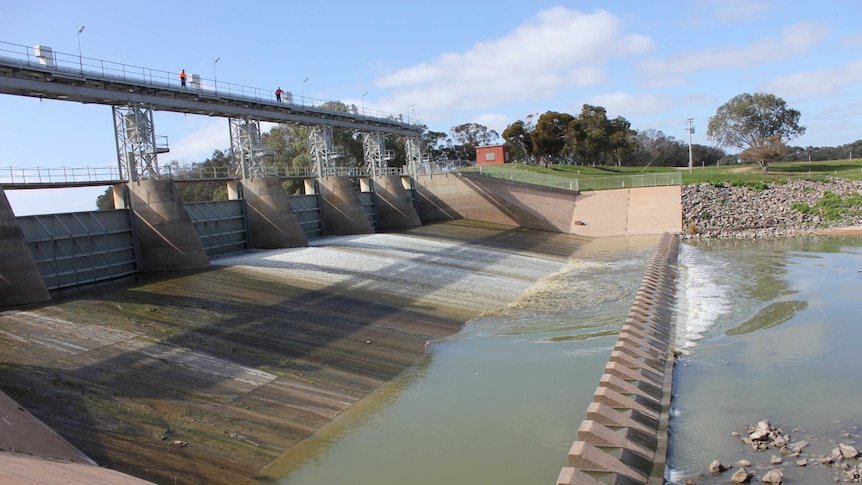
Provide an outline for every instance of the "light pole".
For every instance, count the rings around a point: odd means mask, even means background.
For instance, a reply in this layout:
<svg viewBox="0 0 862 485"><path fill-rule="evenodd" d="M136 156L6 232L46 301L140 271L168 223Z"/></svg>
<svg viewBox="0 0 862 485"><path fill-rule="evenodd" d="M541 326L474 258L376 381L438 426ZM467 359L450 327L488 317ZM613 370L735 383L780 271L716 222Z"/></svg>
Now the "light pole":
<svg viewBox="0 0 862 485"><path fill-rule="evenodd" d="M220 60L220 56L215 59L213 63L214 77L214 86L216 94L217 94L218 90L217 89L217 82L216 65L219 61Z"/></svg>
<svg viewBox="0 0 862 485"><path fill-rule="evenodd" d="M311 78L307 77L302 81L301 90L301 105L305 106L304 93L304 84Z"/></svg>
<svg viewBox="0 0 862 485"><path fill-rule="evenodd" d="M690 174L693 170L692 146L692 135L694 132L693 122L693 118L690 118L686 121L688 122L689 142L689 168Z"/></svg>
<svg viewBox="0 0 862 485"><path fill-rule="evenodd" d="M77 38L79 50L79 64L82 75L83 73L82 55L80 39L80 34L84 31L86 26L84 25L83 25L78 29L77 34Z"/></svg>
<svg viewBox="0 0 862 485"><path fill-rule="evenodd" d="M364 102L365 98L368 94L368 92L365 92L362 96L362 115L365 116L365 109Z"/></svg>
<svg viewBox="0 0 862 485"><path fill-rule="evenodd" d="M416 104L412 104L408 106L407 119L407 124L411 123L410 122L410 112L415 105Z"/></svg>

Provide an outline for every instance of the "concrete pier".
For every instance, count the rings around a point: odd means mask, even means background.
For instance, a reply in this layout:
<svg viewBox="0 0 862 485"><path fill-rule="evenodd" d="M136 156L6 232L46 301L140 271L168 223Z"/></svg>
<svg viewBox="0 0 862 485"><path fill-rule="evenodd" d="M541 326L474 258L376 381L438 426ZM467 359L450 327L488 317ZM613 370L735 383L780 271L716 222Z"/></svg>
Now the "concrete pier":
<svg viewBox="0 0 862 485"><path fill-rule="evenodd" d="M50 300L50 295L44 283L20 228L15 220L14 215L2 187L0 187L0 262L0 307L26 304Z"/></svg>
<svg viewBox="0 0 862 485"><path fill-rule="evenodd" d="M373 177L373 186L378 218L377 228L384 230L398 229L421 226L422 224L416 211L411 203L409 195L402 182L401 176L395 175Z"/></svg>
<svg viewBox="0 0 862 485"><path fill-rule="evenodd" d="M570 447L568 465L558 474L557 485L587 485L617 483L648 485L663 485L668 439L668 428L674 361L672 350L673 321L672 314L679 243L677 236L665 233L652 260L613 350L586 416L578 431L578 439Z"/></svg>
<svg viewBox="0 0 862 485"><path fill-rule="evenodd" d="M140 272L172 271L203 268L209 266L209 259L172 180L141 180L129 184L131 204L139 247Z"/></svg>
<svg viewBox="0 0 862 485"><path fill-rule="evenodd" d="M370 234L374 233L373 226L365 213L354 188L351 184L350 178L334 176L330 177L320 177L319 182L321 201L321 209L325 222L325 235L343 235Z"/></svg>
<svg viewBox="0 0 862 485"><path fill-rule="evenodd" d="M270 249L300 247L306 247L308 244L298 220L291 207L280 181L273 177L247 179L242 181L242 191L246 209L246 222L248 230L249 247L261 249Z"/></svg>

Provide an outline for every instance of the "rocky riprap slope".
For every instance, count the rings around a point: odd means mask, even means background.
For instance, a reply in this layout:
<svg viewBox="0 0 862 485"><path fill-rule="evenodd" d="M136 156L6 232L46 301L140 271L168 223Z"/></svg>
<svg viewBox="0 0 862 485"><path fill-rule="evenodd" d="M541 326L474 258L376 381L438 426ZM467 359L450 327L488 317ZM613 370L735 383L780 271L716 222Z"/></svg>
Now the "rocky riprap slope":
<svg viewBox="0 0 862 485"><path fill-rule="evenodd" d="M682 186L683 220L683 236L691 238L757 238L804 235L821 229L862 225L862 216L838 221L825 221L818 215L801 213L790 208L793 203L804 203L812 207L829 191L845 198L856 193L862 193L862 182L833 178L830 182L817 182L802 180L791 180L786 183L771 183L765 190L754 190L746 187L725 185L720 187L705 183Z"/></svg>

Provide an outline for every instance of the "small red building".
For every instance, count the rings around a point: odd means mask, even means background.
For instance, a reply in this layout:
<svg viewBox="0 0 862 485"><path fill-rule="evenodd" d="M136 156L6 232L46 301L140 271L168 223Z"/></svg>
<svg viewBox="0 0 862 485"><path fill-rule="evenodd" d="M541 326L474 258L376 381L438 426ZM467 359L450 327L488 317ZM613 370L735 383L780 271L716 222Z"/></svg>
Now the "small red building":
<svg viewBox="0 0 862 485"><path fill-rule="evenodd" d="M509 145L493 145L491 146L486 146L476 147L476 160L478 165L499 164L508 163L510 162Z"/></svg>

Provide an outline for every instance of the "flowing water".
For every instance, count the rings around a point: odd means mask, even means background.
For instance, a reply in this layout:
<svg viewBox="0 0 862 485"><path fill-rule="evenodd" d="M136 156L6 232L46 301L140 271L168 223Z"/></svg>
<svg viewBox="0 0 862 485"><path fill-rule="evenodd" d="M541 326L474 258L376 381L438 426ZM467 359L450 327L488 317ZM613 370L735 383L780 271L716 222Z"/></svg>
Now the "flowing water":
<svg viewBox="0 0 862 485"><path fill-rule="evenodd" d="M828 455L837 442L859 445L857 428L862 426L862 388L859 384L859 370L862 366L860 300L862 293L862 238L802 238L771 241L714 241L683 245L681 256L680 298L678 302L677 345L686 353L678 362L675 375L668 478L673 483L683 483L689 477L699 484L726 483L737 467L715 478L704 473L712 459L728 465L744 458L754 465L749 469L761 476L769 468L781 468L787 483L830 483L841 474L832 468L817 465L797 466L795 457L782 456L778 449L758 453L730 433L737 432L744 436L744 426L767 419L793 439L809 441L800 458ZM782 464L768 464L773 454L782 458Z"/></svg>
<svg viewBox="0 0 862 485"><path fill-rule="evenodd" d="M617 337L617 333L643 277L646 264L654 252L658 237L638 241L632 238L612 240L585 248L560 270L541 279L504 310L470 321L458 335L431 344L426 359L395 381L352 408L320 432L292 449L266 469L262 483L297 484L345 483L374 485L495 483L502 484L553 483L567 459L567 454Z"/></svg>
<svg viewBox="0 0 862 485"><path fill-rule="evenodd" d="M559 473L603 369L655 245L636 245L576 255L564 269L540 280L506 310L470 321L456 337L430 344L426 358L402 376L353 407L321 431L289 451L265 470L259 483L296 484L344 483L355 484L551 484ZM797 467L788 457L782 465L767 465L772 453L754 452L730 434L766 418L794 438L812 442L802 455L828 454L837 441L854 444L862 421L862 386L858 386L862 358L859 296L862 292L862 238L797 239L768 241L706 241L681 245L676 344L682 353L675 374L668 475L668 482L727 483L733 470L715 478L703 473L714 458L726 464L745 458L754 463L750 470L760 475L769 467L781 467L788 483L831 483L837 472L822 466Z"/></svg>

